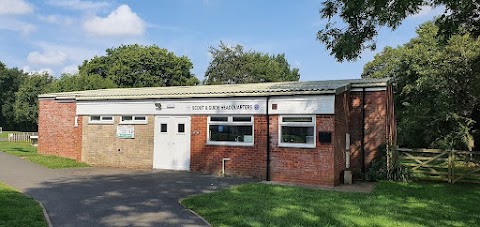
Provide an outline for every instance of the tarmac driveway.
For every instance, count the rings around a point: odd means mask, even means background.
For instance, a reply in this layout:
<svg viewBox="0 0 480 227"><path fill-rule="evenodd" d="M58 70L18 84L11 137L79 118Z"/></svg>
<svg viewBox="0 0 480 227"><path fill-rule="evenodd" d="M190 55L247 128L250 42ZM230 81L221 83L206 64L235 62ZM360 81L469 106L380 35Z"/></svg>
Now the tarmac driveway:
<svg viewBox="0 0 480 227"><path fill-rule="evenodd" d="M53 226L205 226L206 223L179 204L179 200L189 195L213 191L230 187L230 186L253 181L252 179L240 178L224 178L197 174L181 171L145 170L141 171L135 170L91 168L51 170L13 156L0 152L0 181L18 189L43 203L51 219Z"/></svg>

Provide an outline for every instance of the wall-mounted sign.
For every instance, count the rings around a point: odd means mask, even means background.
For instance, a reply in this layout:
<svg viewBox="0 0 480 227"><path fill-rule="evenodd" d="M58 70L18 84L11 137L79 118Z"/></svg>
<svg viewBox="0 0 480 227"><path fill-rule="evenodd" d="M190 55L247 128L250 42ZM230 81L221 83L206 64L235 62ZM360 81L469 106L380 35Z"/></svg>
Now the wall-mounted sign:
<svg viewBox="0 0 480 227"><path fill-rule="evenodd" d="M232 111L251 110L257 110L260 108L259 104L248 104L234 105L230 105L226 104L228 105L192 105L191 108L192 111Z"/></svg>
<svg viewBox="0 0 480 227"><path fill-rule="evenodd" d="M134 135L134 126L132 125L118 125L117 128L117 138L126 139L131 139L135 138Z"/></svg>

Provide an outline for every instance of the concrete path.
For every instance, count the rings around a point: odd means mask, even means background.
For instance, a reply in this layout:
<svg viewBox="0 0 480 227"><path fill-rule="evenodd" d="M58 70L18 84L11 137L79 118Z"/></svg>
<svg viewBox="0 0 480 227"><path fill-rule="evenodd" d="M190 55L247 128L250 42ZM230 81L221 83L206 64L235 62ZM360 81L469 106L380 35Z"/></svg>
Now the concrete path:
<svg viewBox="0 0 480 227"><path fill-rule="evenodd" d="M230 187L230 186L253 181L252 179L224 178L189 173L181 171L147 170L140 171L136 170L92 168L83 168L51 170L0 151L0 181L18 189L43 203L51 219L53 226L205 226L204 222L184 208L178 201L189 195L213 191Z"/></svg>

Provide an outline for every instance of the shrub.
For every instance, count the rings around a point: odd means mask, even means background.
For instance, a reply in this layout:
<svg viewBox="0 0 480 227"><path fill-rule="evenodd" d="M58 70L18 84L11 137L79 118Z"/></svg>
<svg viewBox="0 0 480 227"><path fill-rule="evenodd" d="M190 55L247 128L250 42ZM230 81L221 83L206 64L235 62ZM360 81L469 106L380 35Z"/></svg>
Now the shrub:
<svg viewBox="0 0 480 227"><path fill-rule="evenodd" d="M392 148L388 150L386 145L382 145L378 150L375 157L372 162L367 171L364 178L368 181L379 181L383 180L394 181L398 181L409 182L411 178L411 175L407 168L402 165L398 156L398 152L392 145L387 147Z"/></svg>

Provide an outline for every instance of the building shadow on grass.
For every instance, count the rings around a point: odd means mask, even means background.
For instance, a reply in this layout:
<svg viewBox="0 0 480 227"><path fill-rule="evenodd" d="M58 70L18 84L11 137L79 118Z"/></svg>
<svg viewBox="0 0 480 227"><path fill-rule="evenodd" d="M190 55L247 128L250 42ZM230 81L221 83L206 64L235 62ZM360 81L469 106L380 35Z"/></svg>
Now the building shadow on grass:
<svg viewBox="0 0 480 227"><path fill-rule="evenodd" d="M211 220L212 224L230 226L370 226L374 227L389 226L480 226L480 217L477 210L480 193L480 187L469 185L423 184L382 183L373 193L351 193L305 189L292 187L258 184L252 184L219 193L205 195L184 201L191 207Z"/></svg>
<svg viewBox="0 0 480 227"><path fill-rule="evenodd" d="M12 152L27 153L33 153L32 150L27 149L18 147L14 147L16 148L11 148L10 151Z"/></svg>
<svg viewBox="0 0 480 227"><path fill-rule="evenodd" d="M106 172L93 174L92 169L76 170L66 176L44 182L38 187L24 191L43 203L47 210L54 226L205 226L204 222L187 210L179 203L179 199L195 194L204 193L227 188L233 185L255 181L248 178L224 178L173 171L140 171L113 173Z"/></svg>

